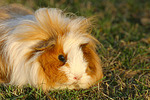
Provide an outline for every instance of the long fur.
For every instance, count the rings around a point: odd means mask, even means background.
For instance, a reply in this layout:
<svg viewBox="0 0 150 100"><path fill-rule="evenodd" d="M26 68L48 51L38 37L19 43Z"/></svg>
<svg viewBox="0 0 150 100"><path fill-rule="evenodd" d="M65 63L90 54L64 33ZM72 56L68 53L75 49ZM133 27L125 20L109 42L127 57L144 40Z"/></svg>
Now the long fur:
<svg viewBox="0 0 150 100"><path fill-rule="evenodd" d="M97 81L103 77L103 75L100 60L96 52L96 45L98 42L95 38L90 35L89 31L91 27L90 20L83 17L79 17L68 15L62 11L58 9L53 8L47 9L49 8L42 8L38 10L34 13L24 8L17 5L10 5L12 6L4 7L0 8L0 83L7 83L20 86L28 84L38 87L42 86L44 90L61 89L67 88L71 89L78 88L87 88L94 84ZM67 60L66 64L60 61L59 62L58 55L64 55ZM20 9L22 13L17 13ZM81 81L77 80L78 77Z"/></svg>

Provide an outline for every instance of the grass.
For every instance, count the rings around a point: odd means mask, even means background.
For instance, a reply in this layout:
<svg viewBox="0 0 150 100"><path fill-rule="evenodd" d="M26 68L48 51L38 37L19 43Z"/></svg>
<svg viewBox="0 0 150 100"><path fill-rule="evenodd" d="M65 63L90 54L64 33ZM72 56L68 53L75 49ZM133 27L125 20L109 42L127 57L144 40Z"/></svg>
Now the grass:
<svg viewBox="0 0 150 100"><path fill-rule="evenodd" d="M35 10L41 7L56 7L62 9L66 9L66 11L72 12L76 14L76 15L88 17L95 15L98 16L97 21L96 28L94 28L92 34L100 41L102 45L98 48L99 57L102 59L104 75L105 77L102 83L94 86L89 89L83 90L63 90L49 91L48 93L44 93L41 89L37 89L30 86L25 86L21 89L11 85L7 86L0 85L0 99L48 99L52 100L58 99L62 100L64 99L68 100L73 99L79 100L78 99L90 99L113 100L123 100L127 99L132 100L150 100L150 1L146 0L93 0L89 1L87 0L83 1L79 0L6 0L0 2L0 5L8 4L13 3L20 3L26 6Z"/></svg>

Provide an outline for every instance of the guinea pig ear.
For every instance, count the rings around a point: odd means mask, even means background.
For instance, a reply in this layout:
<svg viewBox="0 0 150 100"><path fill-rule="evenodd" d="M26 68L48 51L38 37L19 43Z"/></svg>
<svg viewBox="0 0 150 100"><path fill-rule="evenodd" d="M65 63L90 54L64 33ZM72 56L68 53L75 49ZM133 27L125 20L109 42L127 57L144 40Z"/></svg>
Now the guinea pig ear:
<svg viewBox="0 0 150 100"><path fill-rule="evenodd" d="M87 47L86 46L90 43L83 43L85 44L81 44L80 47L81 48Z"/></svg>
<svg viewBox="0 0 150 100"><path fill-rule="evenodd" d="M54 47L56 43L56 40L53 38L47 40L41 41L34 47L36 48L34 48L36 52L38 51L42 51L48 48L50 49Z"/></svg>

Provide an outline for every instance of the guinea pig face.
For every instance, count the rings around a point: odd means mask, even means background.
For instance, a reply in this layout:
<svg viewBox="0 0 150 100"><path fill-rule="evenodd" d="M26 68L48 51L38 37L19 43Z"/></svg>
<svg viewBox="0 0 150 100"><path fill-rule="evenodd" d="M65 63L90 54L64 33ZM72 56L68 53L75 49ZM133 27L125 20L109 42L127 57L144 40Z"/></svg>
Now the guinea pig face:
<svg viewBox="0 0 150 100"><path fill-rule="evenodd" d="M55 42L45 49L41 56L39 58L39 62L41 66L41 68L39 72L39 77L40 83L44 83L45 84L45 88L64 89L65 88L72 89L87 88L94 84L97 81L102 78L102 71L100 66L99 59L97 55L94 50L93 51L91 40L87 37L83 35L85 34L80 34L68 33L68 34L54 39Z"/></svg>
<svg viewBox="0 0 150 100"><path fill-rule="evenodd" d="M62 66L59 70L60 70L64 71L68 79L68 81L64 84L68 85L68 88L84 88L88 87L88 84L90 84L91 77L86 71L88 66L88 62L84 56L83 49L82 50L82 45L84 45L88 43L89 41L89 39L85 37L79 35L75 36L77 34L73 35L75 34L69 34L66 38L66 40L64 42L63 49L66 56L67 54L66 65Z"/></svg>

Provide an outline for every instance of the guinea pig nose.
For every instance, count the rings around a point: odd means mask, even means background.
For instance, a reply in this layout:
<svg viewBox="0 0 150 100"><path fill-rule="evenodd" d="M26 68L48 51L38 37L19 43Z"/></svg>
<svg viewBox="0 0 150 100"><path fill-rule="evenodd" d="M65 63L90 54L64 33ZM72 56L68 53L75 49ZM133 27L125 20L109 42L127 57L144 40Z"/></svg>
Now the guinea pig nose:
<svg viewBox="0 0 150 100"><path fill-rule="evenodd" d="M76 80L80 80L82 76L75 76L74 79Z"/></svg>

